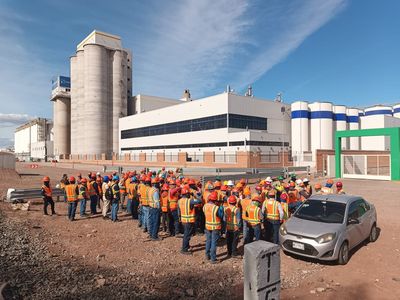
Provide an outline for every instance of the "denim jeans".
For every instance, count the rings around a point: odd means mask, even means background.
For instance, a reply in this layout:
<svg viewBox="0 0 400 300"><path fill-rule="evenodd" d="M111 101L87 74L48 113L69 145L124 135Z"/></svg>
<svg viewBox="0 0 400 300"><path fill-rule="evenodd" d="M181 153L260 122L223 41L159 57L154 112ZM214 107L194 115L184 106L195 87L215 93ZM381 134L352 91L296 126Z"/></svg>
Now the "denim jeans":
<svg viewBox="0 0 400 300"><path fill-rule="evenodd" d="M160 214L160 210L157 208L149 207L149 233L151 238L153 239L157 239L158 237L159 224Z"/></svg>
<svg viewBox="0 0 400 300"><path fill-rule="evenodd" d="M243 237L243 238L245 242L248 234L248 230L247 221L246 221L242 219Z"/></svg>
<svg viewBox="0 0 400 300"><path fill-rule="evenodd" d="M116 221L118 219L117 216L118 211L119 207L119 201L117 200L112 200L111 213L111 219L112 221Z"/></svg>
<svg viewBox="0 0 400 300"><path fill-rule="evenodd" d="M189 251L190 244L190 240L193 233L195 223L181 223L183 224L184 232L183 242L182 247L182 251Z"/></svg>
<svg viewBox="0 0 400 300"><path fill-rule="evenodd" d="M265 221L265 240L272 243L279 244L279 235L280 221L278 220L269 220Z"/></svg>
<svg viewBox="0 0 400 300"><path fill-rule="evenodd" d="M85 215L86 207L86 201L88 200L84 199L81 199L80 202L80 215L83 216Z"/></svg>
<svg viewBox="0 0 400 300"><path fill-rule="evenodd" d="M149 206L142 206L142 225L144 230L150 231L149 224Z"/></svg>
<svg viewBox="0 0 400 300"><path fill-rule="evenodd" d="M227 230L226 232L227 250L228 255L236 255L237 253L237 248L239 240L239 230L235 231L231 231Z"/></svg>
<svg viewBox="0 0 400 300"><path fill-rule="evenodd" d="M217 243L220 237L220 234L221 230L209 230L205 229L206 239L206 245L205 252L206 256L211 258L211 261L216 261L217 258L216 257Z"/></svg>
<svg viewBox="0 0 400 300"><path fill-rule="evenodd" d="M132 200L128 198L126 207L126 211L127 213L132 215Z"/></svg>
<svg viewBox="0 0 400 300"><path fill-rule="evenodd" d="M178 210L174 210L169 213L169 226L170 234L174 236L174 235L179 234L179 219Z"/></svg>
<svg viewBox="0 0 400 300"><path fill-rule="evenodd" d="M74 202L68 202L68 216L69 220L73 221L75 218L76 211L77 205L77 201L72 201Z"/></svg>
<svg viewBox="0 0 400 300"><path fill-rule="evenodd" d="M97 213L97 209L98 195L94 195L90 196L90 209L92 214L96 214Z"/></svg>
<svg viewBox="0 0 400 300"><path fill-rule="evenodd" d="M247 226L247 232L246 237L244 243L247 244L252 242L255 237L255 241L256 241L260 240L261 236L261 224L259 224L251 226L248 223Z"/></svg>

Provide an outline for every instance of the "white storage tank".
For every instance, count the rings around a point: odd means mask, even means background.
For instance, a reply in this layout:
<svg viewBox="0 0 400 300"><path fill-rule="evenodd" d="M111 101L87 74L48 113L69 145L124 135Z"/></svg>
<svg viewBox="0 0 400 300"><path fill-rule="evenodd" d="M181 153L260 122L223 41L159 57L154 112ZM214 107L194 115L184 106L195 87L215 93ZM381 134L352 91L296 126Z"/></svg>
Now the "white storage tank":
<svg viewBox="0 0 400 300"><path fill-rule="evenodd" d="M71 150L71 154L76 154L78 150L77 145L76 137L78 129L79 124L77 122L77 118L78 96L78 78L77 59L77 55L71 56L70 61L70 70L71 92L71 115L70 120L71 124L70 129L71 130L70 135ZM54 116L54 120L58 117Z"/></svg>
<svg viewBox="0 0 400 300"><path fill-rule="evenodd" d="M347 113L346 111L347 117L348 129L351 130L357 130L360 128L359 117L360 110L356 108L347 108ZM350 137L348 143L348 149L351 150L360 150L360 138L358 137Z"/></svg>
<svg viewBox="0 0 400 300"><path fill-rule="evenodd" d="M342 105L337 105L333 106L333 113L334 125L335 131L340 131L347 130L347 110L346 106ZM342 149L348 149L348 143L347 138L342 138ZM334 142L333 140L333 144L334 146ZM334 134L333 137L334 139Z"/></svg>
<svg viewBox="0 0 400 300"><path fill-rule="evenodd" d="M318 149L333 149L333 120L332 103L328 102L316 102L309 105L310 111L311 142L311 150L315 156L315 151Z"/></svg>
<svg viewBox="0 0 400 300"><path fill-rule="evenodd" d="M365 109L364 112L364 114L367 118L368 116L381 115L387 115L392 116L392 107L388 106L377 105Z"/></svg>
<svg viewBox="0 0 400 300"><path fill-rule="evenodd" d="M400 104L396 104L398 105L394 105L393 108L393 116L397 118L400 118Z"/></svg>
<svg viewBox="0 0 400 300"><path fill-rule="evenodd" d="M310 151L309 138L309 114L308 103L304 101L296 101L291 104L291 122L292 152L295 154L301 154Z"/></svg>

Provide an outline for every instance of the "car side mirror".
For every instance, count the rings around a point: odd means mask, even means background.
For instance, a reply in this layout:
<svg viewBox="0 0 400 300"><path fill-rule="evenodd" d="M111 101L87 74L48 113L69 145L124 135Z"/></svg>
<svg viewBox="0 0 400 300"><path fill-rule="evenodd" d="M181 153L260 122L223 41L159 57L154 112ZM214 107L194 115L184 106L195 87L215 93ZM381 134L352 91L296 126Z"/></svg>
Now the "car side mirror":
<svg viewBox="0 0 400 300"><path fill-rule="evenodd" d="M350 218L349 218L347 223L348 225L353 224L359 224L360 223L358 219Z"/></svg>

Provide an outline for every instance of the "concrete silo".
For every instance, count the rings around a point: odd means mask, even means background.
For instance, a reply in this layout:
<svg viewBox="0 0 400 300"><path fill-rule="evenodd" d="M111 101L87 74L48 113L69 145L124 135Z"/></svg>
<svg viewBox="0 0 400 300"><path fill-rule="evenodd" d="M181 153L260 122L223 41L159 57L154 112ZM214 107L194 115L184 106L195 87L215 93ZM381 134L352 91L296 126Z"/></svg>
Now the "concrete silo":
<svg viewBox="0 0 400 300"><path fill-rule="evenodd" d="M347 130L347 117L346 113L347 111L346 106L342 105L334 105L333 108L333 115L334 125L335 131L340 131ZM342 138L342 149L348 149L348 142L346 138ZM333 144L334 146L334 142L333 140ZM334 134L333 137L334 139Z"/></svg>
<svg viewBox="0 0 400 300"><path fill-rule="evenodd" d="M309 116L308 103L304 101L296 101L291 104L291 120L292 152L295 154L302 154L306 152L310 151L309 136Z"/></svg>
<svg viewBox="0 0 400 300"><path fill-rule="evenodd" d="M364 110L364 115L361 119L361 129L384 128L385 126L385 117L393 115L393 111L392 107L388 106L377 105L375 106L369 107ZM390 138L383 136L375 136L373 137L361 137L361 150L387 150L390 143Z"/></svg>
<svg viewBox="0 0 400 300"><path fill-rule="evenodd" d="M357 130L360 128L359 121L359 109L355 108L347 108L347 117L348 129L351 130ZM348 149L351 150L360 150L360 138L358 137L350 137L348 143Z"/></svg>
<svg viewBox="0 0 400 300"><path fill-rule="evenodd" d="M332 103L328 102L314 102L316 103L309 104L310 112L311 151L313 152L313 155L315 155L317 149L333 149L333 120Z"/></svg>

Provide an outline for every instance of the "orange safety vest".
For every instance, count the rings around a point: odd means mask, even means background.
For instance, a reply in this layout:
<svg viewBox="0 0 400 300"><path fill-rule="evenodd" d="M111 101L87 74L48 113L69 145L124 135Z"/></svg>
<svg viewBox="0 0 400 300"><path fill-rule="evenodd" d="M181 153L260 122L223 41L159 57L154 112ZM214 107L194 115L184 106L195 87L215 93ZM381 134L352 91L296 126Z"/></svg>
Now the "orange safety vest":
<svg viewBox="0 0 400 300"><path fill-rule="evenodd" d="M76 191L77 185L75 184L69 184L65 186L65 190L68 203L69 202L73 202L78 200L78 194L77 196Z"/></svg>
<svg viewBox="0 0 400 300"><path fill-rule="evenodd" d="M239 230L238 222L237 217L238 208L232 205L228 204L229 205L225 207L226 230L227 229L229 231L235 231Z"/></svg>
<svg viewBox="0 0 400 300"><path fill-rule="evenodd" d="M148 191L147 195L148 199L148 205L153 208L157 208L156 203L154 200L154 194L156 191L157 190L153 187L148 187Z"/></svg>
<svg viewBox="0 0 400 300"><path fill-rule="evenodd" d="M181 218L181 222L184 223L194 223L195 221L195 209L190 207L190 198L182 198L180 199L179 200L179 206Z"/></svg>
<svg viewBox="0 0 400 300"><path fill-rule="evenodd" d="M281 204L284 214L284 218L283 216L284 221L288 219L289 215L288 206L287 202L281 202Z"/></svg>
<svg viewBox="0 0 400 300"><path fill-rule="evenodd" d="M137 197L137 184L135 183L128 183L127 186L128 198L132 200L132 199L136 199Z"/></svg>
<svg viewBox="0 0 400 300"><path fill-rule="evenodd" d="M242 209L242 219L245 220L247 219L246 214L247 207L251 204L252 200L250 199L244 198L246 199L242 199L240 202Z"/></svg>
<svg viewBox="0 0 400 300"><path fill-rule="evenodd" d="M260 208L257 206L253 204L251 204L247 206L246 211L246 216L247 214L246 220L250 226L255 226L261 223L260 217L259 216L260 212Z"/></svg>
<svg viewBox="0 0 400 300"><path fill-rule="evenodd" d="M205 215L205 228L208 230L220 230L221 228L221 220L219 216L218 215L218 211L219 207L214 204L208 203L204 205L203 210L203 211Z"/></svg>
<svg viewBox="0 0 400 300"><path fill-rule="evenodd" d="M150 199L149 198L150 187L143 184L139 186L139 191L141 204L144 206L148 206L149 204Z"/></svg>
<svg viewBox="0 0 400 300"><path fill-rule="evenodd" d="M174 211L178 209L178 193L176 193L173 197L170 192L172 191L168 191L168 197L169 209L172 211Z"/></svg>
<svg viewBox="0 0 400 300"><path fill-rule="evenodd" d="M78 199L82 200L87 198L87 187L81 184L80 186L79 184L79 192ZM81 189L84 188L84 189L82 192Z"/></svg>
<svg viewBox="0 0 400 300"><path fill-rule="evenodd" d="M161 208L162 212L168 212L168 203L169 201L168 202L169 195L168 197L169 192L167 191L163 191L161 194Z"/></svg>
<svg viewBox="0 0 400 300"><path fill-rule="evenodd" d="M206 204L208 202L208 198L211 193L212 192L210 192L207 190L205 190L203 194L203 204Z"/></svg>
<svg viewBox="0 0 400 300"><path fill-rule="evenodd" d="M52 191L51 187L48 187L44 185L43 184L42 188L44 192L44 195L47 197L52 197Z"/></svg>
<svg viewBox="0 0 400 300"><path fill-rule="evenodd" d="M267 200L266 201L267 215L267 219L270 220L278 220L280 219L279 215L278 204L279 204L278 201L269 199Z"/></svg>
<svg viewBox="0 0 400 300"><path fill-rule="evenodd" d="M89 196L93 196L96 195L96 192L93 185L93 183L95 182L91 181L89 183L88 181L87 187L87 191Z"/></svg>
<svg viewBox="0 0 400 300"><path fill-rule="evenodd" d="M121 195L122 194L126 194L126 180L123 180L123 181L119 183L119 187Z"/></svg>

